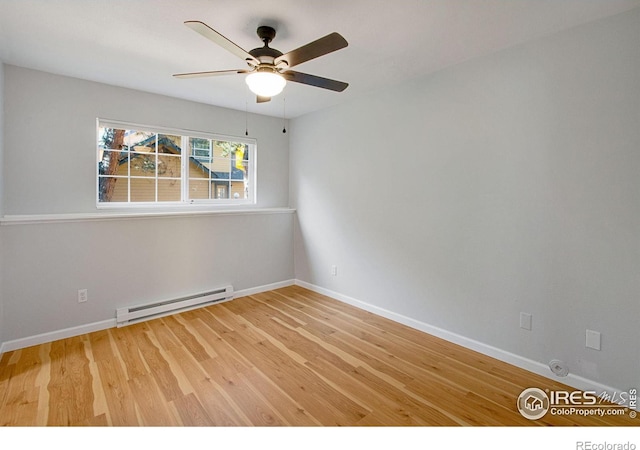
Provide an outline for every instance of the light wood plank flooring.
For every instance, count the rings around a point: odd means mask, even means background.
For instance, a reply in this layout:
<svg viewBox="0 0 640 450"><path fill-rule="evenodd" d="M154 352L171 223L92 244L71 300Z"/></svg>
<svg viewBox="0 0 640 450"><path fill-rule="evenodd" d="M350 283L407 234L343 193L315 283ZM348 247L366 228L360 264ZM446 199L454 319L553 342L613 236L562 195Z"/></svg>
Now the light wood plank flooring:
<svg viewBox="0 0 640 450"><path fill-rule="evenodd" d="M293 286L127 327L107 330L5 353L0 360L0 424L7 426L439 426L638 425L628 414L620 417L547 416L537 421L526 420L516 409L516 398L526 388L569 389L552 381L307 290Z"/></svg>

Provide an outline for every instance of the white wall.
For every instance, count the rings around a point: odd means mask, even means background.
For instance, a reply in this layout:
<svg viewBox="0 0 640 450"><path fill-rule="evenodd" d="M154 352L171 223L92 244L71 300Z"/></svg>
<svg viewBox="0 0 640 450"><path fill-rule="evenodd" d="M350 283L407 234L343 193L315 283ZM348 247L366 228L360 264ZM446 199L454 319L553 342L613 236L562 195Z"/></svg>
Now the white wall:
<svg viewBox="0 0 640 450"><path fill-rule="evenodd" d="M293 279L293 217L291 213L270 212L252 214L15 224L5 222L0 229L3 263L0 296L4 303L3 342L8 342L113 319L116 307L145 303L198 292L231 283L237 291ZM95 118L100 117L153 125L208 131L228 135L245 136L245 113L6 65L5 73L4 215L32 215L78 213L95 213ZM283 135L281 119L251 115L249 119L249 133L258 141L258 209L288 206L288 135ZM90 301L82 304L77 303L77 290L87 288Z"/></svg>
<svg viewBox="0 0 640 450"><path fill-rule="evenodd" d="M295 264L297 279L493 347L544 364L555 357L567 362L572 373L606 385L626 389L640 385L640 359L638 355L640 304L640 150L640 9L488 56L343 105L294 120L291 125L291 202L296 209ZM602 332L602 351L585 349L585 329ZM519 312L533 314L533 331L519 329ZM338 277L329 273L332 264L338 265Z"/></svg>

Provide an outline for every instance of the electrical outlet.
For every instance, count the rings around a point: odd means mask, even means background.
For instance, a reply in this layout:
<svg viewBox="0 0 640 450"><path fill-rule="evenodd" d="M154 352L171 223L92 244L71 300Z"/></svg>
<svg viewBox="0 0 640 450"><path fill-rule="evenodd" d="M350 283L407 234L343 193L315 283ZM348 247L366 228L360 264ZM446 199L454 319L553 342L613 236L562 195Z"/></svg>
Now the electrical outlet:
<svg viewBox="0 0 640 450"><path fill-rule="evenodd" d="M82 289L78 290L78 303L80 303L87 302L88 298L88 293L87 289Z"/></svg>
<svg viewBox="0 0 640 450"><path fill-rule="evenodd" d="M337 276L337 270L338 270L336 265L332 265L331 268L331 275L333 276Z"/></svg>
<svg viewBox="0 0 640 450"><path fill-rule="evenodd" d="M532 330L532 315L527 313L521 312L520 315L520 328L527 330Z"/></svg>

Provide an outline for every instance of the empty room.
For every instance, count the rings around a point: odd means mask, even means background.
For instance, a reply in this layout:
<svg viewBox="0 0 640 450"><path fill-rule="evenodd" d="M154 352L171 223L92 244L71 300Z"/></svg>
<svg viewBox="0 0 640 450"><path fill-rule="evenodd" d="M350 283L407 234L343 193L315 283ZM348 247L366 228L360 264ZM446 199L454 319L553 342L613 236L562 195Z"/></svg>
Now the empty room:
<svg viewBox="0 0 640 450"><path fill-rule="evenodd" d="M638 429L636 398L640 375L640 0L333 1L254 0L0 1L0 425L11 427L226 427L475 428L486 427Z"/></svg>

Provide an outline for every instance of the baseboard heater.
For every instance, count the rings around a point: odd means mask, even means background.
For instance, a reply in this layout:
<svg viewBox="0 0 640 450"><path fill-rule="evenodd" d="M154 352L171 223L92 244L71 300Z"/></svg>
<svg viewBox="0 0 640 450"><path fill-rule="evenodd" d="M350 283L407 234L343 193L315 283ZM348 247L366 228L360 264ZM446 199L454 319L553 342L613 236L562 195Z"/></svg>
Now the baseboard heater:
<svg viewBox="0 0 640 450"><path fill-rule="evenodd" d="M120 327L190 310L233 299L233 286L227 286L210 291L179 298L152 303L138 306L119 308L116 311L117 327Z"/></svg>

